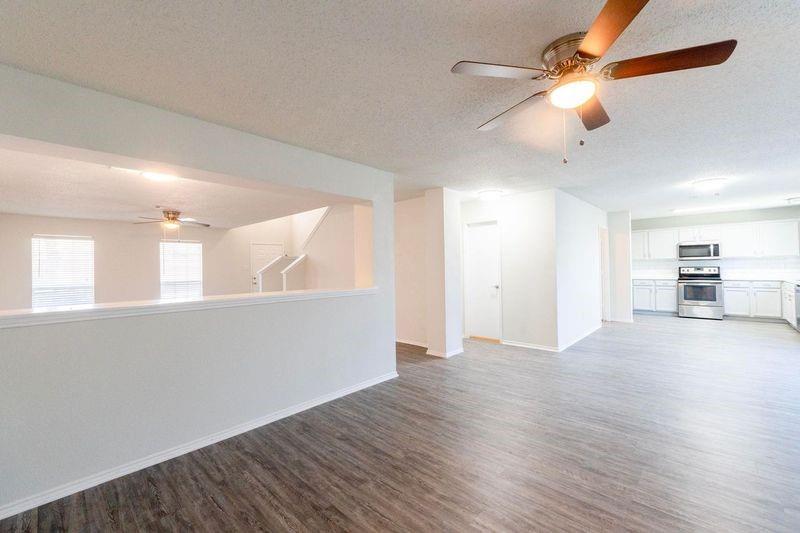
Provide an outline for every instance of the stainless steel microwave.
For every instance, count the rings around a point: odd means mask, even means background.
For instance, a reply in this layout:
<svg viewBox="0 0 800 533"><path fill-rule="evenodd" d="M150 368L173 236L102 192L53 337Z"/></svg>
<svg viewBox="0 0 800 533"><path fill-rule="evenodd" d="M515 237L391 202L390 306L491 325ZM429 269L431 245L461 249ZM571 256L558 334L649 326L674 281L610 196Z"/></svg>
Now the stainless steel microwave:
<svg viewBox="0 0 800 533"><path fill-rule="evenodd" d="M720 259L720 247L719 243L678 243L678 260L697 260Z"/></svg>

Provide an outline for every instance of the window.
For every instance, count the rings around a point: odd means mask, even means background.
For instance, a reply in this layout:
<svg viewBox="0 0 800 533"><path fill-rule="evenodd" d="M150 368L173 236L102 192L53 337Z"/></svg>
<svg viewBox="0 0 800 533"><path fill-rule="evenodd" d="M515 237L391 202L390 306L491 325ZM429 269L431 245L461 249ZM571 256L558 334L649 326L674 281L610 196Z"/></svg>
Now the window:
<svg viewBox="0 0 800 533"><path fill-rule="evenodd" d="M94 304L94 241L89 237L51 236L36 235L32 239L32 308L89 304Z"/></svg>
<svg viewBox="0 0 800 533"><path fill-rule="evenodd" d="M202 297L202 243L182 241L160 241L161 299L194 299Z"/></svg>

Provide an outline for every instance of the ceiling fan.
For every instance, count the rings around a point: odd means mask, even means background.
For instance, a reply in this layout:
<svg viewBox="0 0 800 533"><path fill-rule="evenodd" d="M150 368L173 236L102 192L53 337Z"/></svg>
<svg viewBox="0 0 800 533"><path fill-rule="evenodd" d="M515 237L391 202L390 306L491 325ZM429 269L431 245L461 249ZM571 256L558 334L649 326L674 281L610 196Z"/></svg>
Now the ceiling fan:
<svg viewBox="0 0 800 533"><path fill-rule="evenodd" d="M586 129L593 130L610 122L610 118L595 94L598 87L598 80L615 80L721 64L727 60L737 45L737 40L730 40L609 63L597 72L592 72L592 67L607 51L647 3L649 0L608 0L587 32L572 33L554 41L543 50L542 57L542 68L537 68L468 61L461 61L452 66L451 72L468 75L535 80L549 79L557 81L550 88L536 93L496 116L477 128L482 131L493 129L506 119L544 98L551 104L561 109L576 109Z"/></svg>
<svg viewBox="0 0 800 533"><path fill-rule="evenodd" d="M190 217L181 217L181 212L176 210L168 210L166 209L162 211L162 218L142 217L141 215L139 218L147 220L146 222L136 222L133 224L141 224L162 223L165 229L175 229L185 225L204 227L210 227L210 224L198 222Z"/></svg>

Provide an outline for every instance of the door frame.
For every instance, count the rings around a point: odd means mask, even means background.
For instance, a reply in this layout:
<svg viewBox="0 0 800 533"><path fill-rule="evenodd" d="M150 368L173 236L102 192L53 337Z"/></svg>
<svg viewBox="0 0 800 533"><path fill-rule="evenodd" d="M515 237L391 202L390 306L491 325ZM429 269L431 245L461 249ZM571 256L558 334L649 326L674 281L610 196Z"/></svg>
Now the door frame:
<svg viewBox="0 0 800 533"><path fill-rule="evenodd" d="M503 313L502 296L503 292L502 267L502 228L497 218L481 218L462 223L461 253L462 293L462 320L463 338L468 340L471 336L467 330L467 322L466 322L468 303L466 281L466 252L470 226L493 224L496 225L498 244L498 282L500 286L498 293L499 336L497 340L503 345Z"/></svg>
<svg viewBox="0 0 800 533"><path fill-rule="evenodd" d="M610 252L608 228L603 226L599 226L598 233L600 252L600 273L601 293L601 321L609 321L611 312L611 294L610 271Z"/></svg>
<svg viewBox="0 0 800 533"><path fill-rule="evenodd" d="M253 277L255 273L252 272L252 261L253 257L252 250L253 245L259 245L280 246L282 251L281 254L285 256L285 244L282 242L257 242L251 241L248 246L249 266L249 270L248 283L250 286L250 292L257 292L258 283L255 284L256 289L253 288Z"/></svg>

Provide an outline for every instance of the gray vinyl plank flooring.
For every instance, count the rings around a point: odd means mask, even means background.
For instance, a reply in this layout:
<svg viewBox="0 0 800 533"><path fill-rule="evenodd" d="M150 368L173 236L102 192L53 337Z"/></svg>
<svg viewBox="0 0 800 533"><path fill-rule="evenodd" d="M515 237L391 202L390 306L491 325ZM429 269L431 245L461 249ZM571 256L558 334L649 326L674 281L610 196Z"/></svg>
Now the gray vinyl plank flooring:
<svg viewBox="0 0 800 533"><path fill-rule="evenodd" d="M800 334L783 324L728 320L721 322L638 315L634 324L611 323L561 354L467 341L465 353L447 360L425 356L421 349L398 344L399 378L10 518L0 522L0 531L763 531L800 532Z"/></svg>

